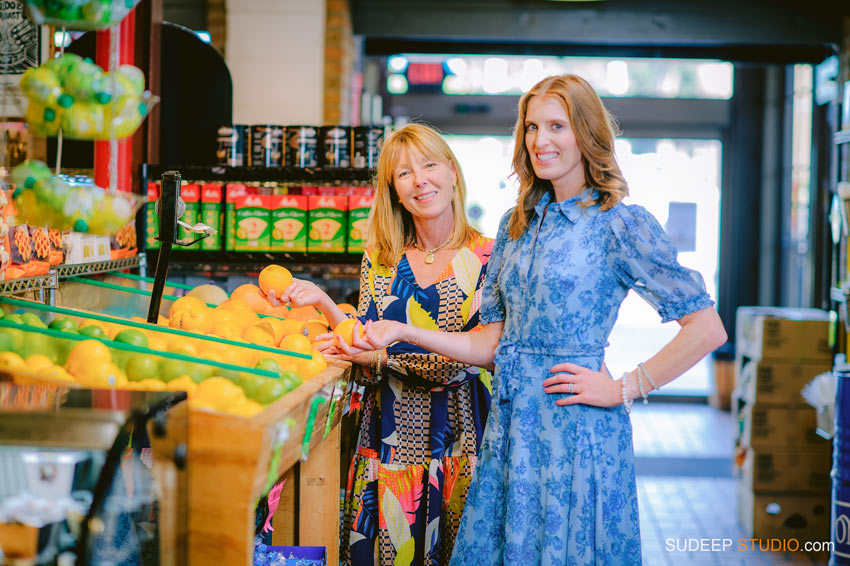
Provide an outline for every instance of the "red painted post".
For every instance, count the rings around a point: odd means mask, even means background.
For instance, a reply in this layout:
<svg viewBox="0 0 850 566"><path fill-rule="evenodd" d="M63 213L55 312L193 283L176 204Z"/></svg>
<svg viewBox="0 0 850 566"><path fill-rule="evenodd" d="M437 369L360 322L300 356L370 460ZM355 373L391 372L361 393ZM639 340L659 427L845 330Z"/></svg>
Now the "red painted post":
<svg viewBox="0 0 850 566"><path fill-rule="evenodd" d="M119 190L132 191L132 176L131 165L133 136L118 140L117 179L117 186ZM135 8L120 22L119 55L118 60L119 64L134 64L135 24ZM96 185L102 187L109 187L109 174L110 152L109 141L94 141L94 180ZM105 70L109 71L110 37L110 30L97 31L96 42L96 63Z"/></svg>

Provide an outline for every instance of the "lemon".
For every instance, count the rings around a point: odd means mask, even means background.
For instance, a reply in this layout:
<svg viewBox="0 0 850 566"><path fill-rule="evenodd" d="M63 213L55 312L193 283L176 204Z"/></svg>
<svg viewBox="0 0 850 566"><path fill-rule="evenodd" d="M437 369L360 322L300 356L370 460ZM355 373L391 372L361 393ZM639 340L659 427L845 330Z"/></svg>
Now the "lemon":
<svg viewBox="0 0 850 566"><path fill-rule="evenodd" d="M212 377L202 382L195 391L195 398L209 404L216 410L221 411L225 411L231 406L240 401L246 399L244 393L240 387L231 381L221 377Z"/></svg>
<svg viewBox="0 0 850 566"><path fill-rule="evenodd" d="M46 356L39 354L33 354L26 358L25 363L28 369L34 372L47 368L55 366L52 360Z"/></svg>
<svg viewBox="0 0 850 566"><path fill-rule="evenodd" d="M2 352L0 355L0 369L7 369L11 370L18 369L24 369L26 366L22 357L13 352Z"/></svg>

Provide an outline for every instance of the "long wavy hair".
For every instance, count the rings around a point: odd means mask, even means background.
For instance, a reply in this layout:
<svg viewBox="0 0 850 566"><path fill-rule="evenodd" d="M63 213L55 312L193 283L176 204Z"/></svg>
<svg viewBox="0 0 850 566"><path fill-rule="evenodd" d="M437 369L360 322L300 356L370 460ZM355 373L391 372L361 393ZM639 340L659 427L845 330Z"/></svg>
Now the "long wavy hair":
<svg viewBox="0 0 850 566"><path fill-rule="evenodd" d="M590 84L579 76L568 74L548 77L539 82L520 98L518 106L518 116L515 128L515 146L512 165L520 184L517 204L509 221L509 236L517 240L528 226L534 214L534 208L544 194L552 188L552 183L535 175L525 141L525 123L529 101L535 96L555 98L563 105L582 157L586 185L599 191L597 199L581 203L585 206L600 204L603 210L611 208L628 195L628 186L614 155L614 141L617 134L617 125Z"/></svg>
<svg viewBox="0 0 850 566"><path fill-rule="evenodd" d="M457 179L453 191L452 205L454 216L452 235L446 246L450 248L458 248L468 243L473 238L481 235L469 223L466 216L466 185L459 163L448 145L438 132L423 124L413 123L393 132L384 142L377 166L375 201L370 213L367 237L367 247L381 265L395 266L406 248L416 243L416 232L412 216L400 202L393 183L394 172L404 151L417 154L425 159L438 161L449 166L455 171Z"/></svg>

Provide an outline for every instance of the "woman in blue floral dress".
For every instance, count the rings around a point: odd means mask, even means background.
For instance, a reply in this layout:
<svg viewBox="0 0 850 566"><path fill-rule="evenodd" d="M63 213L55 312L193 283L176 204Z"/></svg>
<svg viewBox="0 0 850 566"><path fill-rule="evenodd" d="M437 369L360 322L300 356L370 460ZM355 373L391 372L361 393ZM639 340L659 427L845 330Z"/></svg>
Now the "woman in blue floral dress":
<svg viewBox="0 0 850 566"><path fill-rule="evenodd" d="M481 308L481 332L450 335L387 322L367 324L365 339L354 342L361 349L375 348L401 339L439 353L481 367L496 366L491 410L451 563L455 566L536 565L632 565L642 563L631 428L628 410L632 401L676 378L727 339L699 274L679 265L675 248L655 218L640 206L622 204L628 190L614 155L614 123L590 85L575 75L545 78L520 99L513 166L521 184L517 206L502 219L489 264ZM631 288L657 309L663 321L676 320L682 328L672 341L636 369L615 380L604 370L604 351L620 305Z"/></svg>

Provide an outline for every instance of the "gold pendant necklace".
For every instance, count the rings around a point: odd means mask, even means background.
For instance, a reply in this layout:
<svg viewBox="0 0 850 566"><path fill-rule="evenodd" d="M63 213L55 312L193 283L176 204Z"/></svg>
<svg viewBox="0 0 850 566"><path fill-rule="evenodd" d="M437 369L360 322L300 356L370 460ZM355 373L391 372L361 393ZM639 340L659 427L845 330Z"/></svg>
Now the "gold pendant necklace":
<svg viewBox="0 0 850 566"><path fill-rule="evenodd" d="M415 241L413 243L414 248L421 252L425 254L424 263L428 264L432 264L434 261L434 253L438 251L448 244L452 237L451 234L448 239L438 246L432 249L426 249L422 247Z"/></svg>

